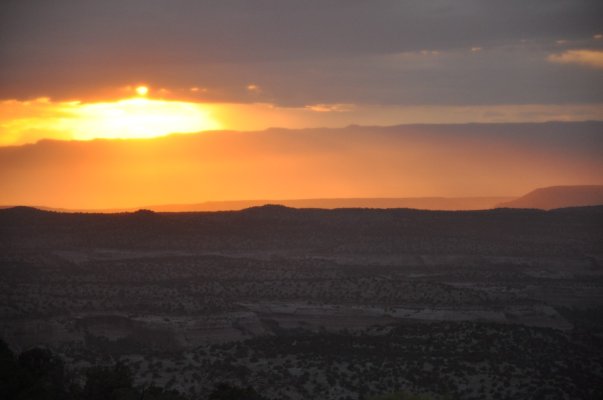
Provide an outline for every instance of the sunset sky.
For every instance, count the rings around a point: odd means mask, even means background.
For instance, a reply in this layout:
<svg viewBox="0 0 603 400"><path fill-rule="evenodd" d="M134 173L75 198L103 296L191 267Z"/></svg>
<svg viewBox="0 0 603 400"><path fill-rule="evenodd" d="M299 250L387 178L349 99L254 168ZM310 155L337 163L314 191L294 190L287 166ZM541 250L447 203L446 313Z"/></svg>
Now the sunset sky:
<svg viewBox="0 0 603 400"><path fill-rule="evenodd" d="M370 176L375 184L334 190L345 181L333 170L321 174L308 151L300 166L307 174L297 176L298 190L287 191L260 185L234 191L219 175L239 179L233 171L247 170L223 147L217 153L230 154L220 166L214 164L214 179L230 187L226 191L217 186L183 195L190 182L169 175L183 166L164 154L158 155L155 167L128 164L119 191L143 176L153 185L153 176L182 184L170 194L158 189L153 196L117 193L87 198L76 177L89 176L106 183L120 171L106 168L103 151L86 148L87 159L73 164L51 151L39 153L39 159L13 157L43 139L70 140L153 138L170 134L209 131L249 131L250 136L268 128L341 128L351 125L377 126L424 124L499 123L603 120L603 2L598 0L458 1L257 0L221 1L168 0L2 0L0 7L0 178L5 182L0 204L17 203L77 207L109 207L161 202L219 200L276 196L293 197L445 195L516 195L533 185L549 183L601 183L603 179L592 164L581 164L571 176L554 176L560 171L534 171L534 178L520 185L501 184L497 188L483 186L482 180L466 183L467 191L434 183L441 173L399 177L393 172L410 158L399 141L396 161ZM40 181L60 164L64 169L51 178L61 182L61 196L50 200ZM281 165L293 162L284 156L260 168L257 154L246 154L255 169L268 173L270 183ZM564 158L563 148L551 148L531 159L581 160L580 152ZM590 127L585 149L602 152L603 141ZM338 168L352 168L357 159L347 152ZM475 155L466 170L479 170L481 156ZM201 164L194 161L185 175L194 176ZM334 146L358 146L340 137ZM378 154L392 143L369 146ZM323 144L307 144L319 157ZM235 141L231 145L234 153L247 147ZM319 186L306 184L326 177L332 177ZM127 141L130 151L145 144ZM279 148L273 148L270 157L280 154ZM483 154L483 147L470 147ZM107 185L106 193L118 186ZM344 153L332 152L334 159Z"/></svg>

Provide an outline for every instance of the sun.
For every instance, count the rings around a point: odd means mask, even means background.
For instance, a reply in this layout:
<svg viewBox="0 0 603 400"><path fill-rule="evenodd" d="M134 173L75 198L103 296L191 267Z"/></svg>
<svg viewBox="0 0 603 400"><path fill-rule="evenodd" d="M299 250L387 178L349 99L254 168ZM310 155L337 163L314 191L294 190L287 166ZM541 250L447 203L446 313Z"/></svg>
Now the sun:
<svg viewBox="0 0 603 400"><path fill-rule="evenodd" d="M150 89L146 86L142 85L137 87L136 86L135 92L140 96L145 96L148 94L149 90Z"/></svg>

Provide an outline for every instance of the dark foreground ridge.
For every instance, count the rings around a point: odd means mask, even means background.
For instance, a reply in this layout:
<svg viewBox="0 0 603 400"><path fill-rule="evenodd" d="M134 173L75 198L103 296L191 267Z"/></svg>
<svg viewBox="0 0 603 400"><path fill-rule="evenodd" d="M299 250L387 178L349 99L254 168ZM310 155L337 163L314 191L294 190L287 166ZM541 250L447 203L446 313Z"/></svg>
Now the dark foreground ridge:
<svg viewBox="0 0 603 400"><path fill-rule="evenodd" d="M507 399L603 399L603 206L548 210L498 209L483 211L423 211L408 209L294 209L274 204L226 212L158 213L148 210L111 214L60 213L22 207L0 210L0 334L10 347L3 360L14 367L0 367L0 393L16 393L17 398L49 398L28 396L20 390L67 390L75 397L91 399L96 391L104 399L253 399L256 393L269 400L328 400L411 399L403 393L414 393L432 399L502 400ZM30 371L40 360L54 372ZM39 346L50 349L60 360L45 352L30 350ZM65 372L73 381L57 381Z"/></svg>
<svg viewBox="0 0 603 400"><path fill-rule="evenodd" d="M129 213L104 214L64 213L44 211L27 207L18 207L0 210L0 248L42 248L59 249L82 248L121 248L220 251L262 251L277 252L284 249L303 251L312 254L330 253L339 254L379 253L383 254L432 253L460 254L553 255L590 253L600 251L603 244L603 206L570 208L545 211L522 209L498 209L482 211L431 211L404 209L293 209L278 205L267 205L238 211L217 212L161 213L145 210Z"/></svg>

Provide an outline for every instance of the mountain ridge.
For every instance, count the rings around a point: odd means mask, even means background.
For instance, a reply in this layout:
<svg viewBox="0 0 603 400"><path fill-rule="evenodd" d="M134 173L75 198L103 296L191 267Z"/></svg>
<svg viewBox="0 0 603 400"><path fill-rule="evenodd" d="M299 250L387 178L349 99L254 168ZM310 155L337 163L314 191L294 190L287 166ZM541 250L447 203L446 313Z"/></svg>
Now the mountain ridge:
<svg viewBox="0 0 603 400"><path fill-rule="evenodd" d="M137 207L97 209L75 209L40 206L8 205L0 206L0 209L17 208L30 208L38 210L68 213L101 213L106 214L135 212L141 210L147 210L155 212L200 212L239 211L268 205L273 206L281 206L294 209L324 209L328 210L339 209L408 209L438 211L465 211L490 210L498 208L524 208L548 210L566 208L603 205L603 185L557 185L535 189L520 197L503 196L465 197L439 197L343 198L319 198L276 200L272 199L212 201L193 203L149 205Z"/></svg>
<svg viewBox="0 0 603 400"><path fill-rule="evenodd" d="M327 198L278 200L272 199L209 201L194 203L146 205L137 207L97 209L74 209L32 205L34 206L25 206L42 210L62 212L108 213L127 212L133 212L140 209L151 210L157 212L200 212L223 211L235 211L265 205L281 205L291 208L316 208L325 209L348 208L407 208L423 210L470 210L491 209L500 201L509 201L516 198L511 196L486 196L482 197L408 197L374 198L368 197L364 198ZM0 209L19 207L15 205L3 205Z"/></svg>
<svg viewBox="0 0 603 400"><path fill-rule="evenodd" d="M506 208L533 208L545 210L572 207L592 206L603 205L603 185L560 185L541 188L536 189L514 200L498 204L497 207Z"/></svg>

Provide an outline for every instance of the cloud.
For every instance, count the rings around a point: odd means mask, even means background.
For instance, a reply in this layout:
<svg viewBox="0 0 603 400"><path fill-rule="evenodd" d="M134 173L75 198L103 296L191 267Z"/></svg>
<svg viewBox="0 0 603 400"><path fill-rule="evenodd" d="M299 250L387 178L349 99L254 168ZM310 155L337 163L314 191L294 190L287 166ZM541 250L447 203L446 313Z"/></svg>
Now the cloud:
<svg viewBox="0 0 603 400"><path fill-rule="evenodd" d="M576 64L598 69L603 69L603 51L597 50L588 50L585 49L581 50L569 50L562 53L554 54L548 56L548 60L555 63L568 64Z"/></svg>
<svg viewBox="0 0 603 400"><path fill-rule="evenodd" d="M30 99L44 96L59 100L97 101L105 89L140 82L168 90L175 99L178 94L210 102L244 102L269 101L282 106L341 103L406 104L487 104L602 101L603 94L594 95L592 76L578 77L547 65L546 56L556 40L562 38L574 44L587 39L594 44L593 34L599 34L603 3L599 0L531 0L528 7L523 0L511 0L485 3L477 0L456 0L452 6L445 0L418 1L378 0L369 1L331 0L309 0L302 2L267 0L242 0L220 1L181 0L28 1L0 1L0 98ZM260 83L263 92L251 94L245 87L251 83ZM511 48L523 39L529 44L522 52ZM471 57L470 48L484 48L478 57ZM396 65L387 60L401 54ZM207 90L191 91L192 86Z"/></svg>
<svg viewBox="0 0 603 400"><path fill-rule="evenodd" d="M247 91L254 93L260 93L262 90L260 86L256 84L252 83L251 83L246 86Z"/></svg>
<svg viewBox="0 0 603 400"><path fill-rule="evenodd" d="M316 104L312 105L309 105L304 108L317 112L348 112L354 110L355 106L352 104Z"/></svg>

